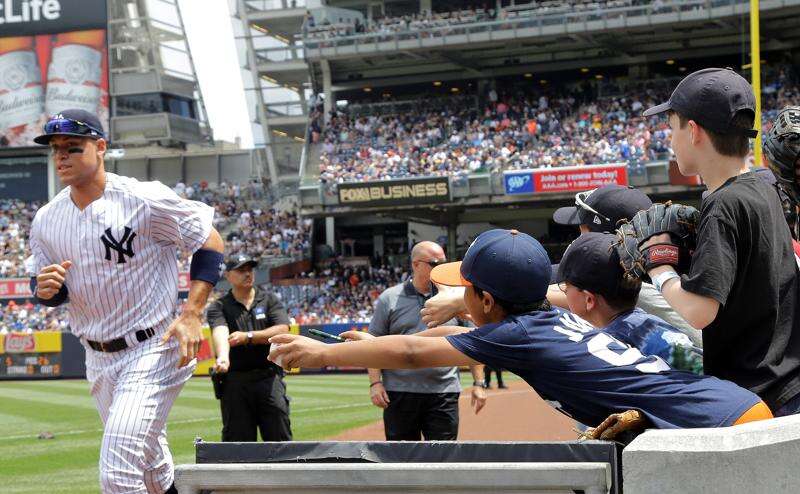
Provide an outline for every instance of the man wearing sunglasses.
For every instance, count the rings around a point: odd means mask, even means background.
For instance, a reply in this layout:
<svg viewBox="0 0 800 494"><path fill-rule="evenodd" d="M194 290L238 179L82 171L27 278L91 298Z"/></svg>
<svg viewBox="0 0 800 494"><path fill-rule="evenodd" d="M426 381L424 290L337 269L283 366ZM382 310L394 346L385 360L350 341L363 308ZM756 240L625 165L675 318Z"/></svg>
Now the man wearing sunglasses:
<svg viewBox="0 0 800 494"><path fill-rule="evenodd" d="M166 441L166 418L181 388L193 373L201 340L201 320L207 297L221 273L223 241L212 225L214 209L203 203L181 199L171 189L158 182L141 182L104 171L105 135L97 117L83 110L66 110L52 117L34 142L51 148L52 164L65 188L37 212L30 230L30 245L37 275L30 281L37 302L52 307L68 302L70 328L86 347L86 367L92 395L104 426L99 465L101 490L105 493L176 493L172 458ZM174 319L177 300L177 248L193 252L190 275L191 284L187 302L178 318Z"/></svg>
<svg viewBox="0 0 800 494"><path fill-rule="evenodd" d="M458 401L461 389L457 367L439 367L430 369L410 370L391 370L369 369L371 399L374 405L384 409L384 427L387 440L453 440L457 438L459 419ZM435 293L430 276L433 268L446 261L443 249L434 242L424 241L413 246L411 254L412 277L404 282L385 290L376 301L368 332L374 336L399 335L412 335L427 329L419 314L426 300ZM483 406L486 397L478 367L471 368L473 377L472 404L477 414ZM453 318L449 324L458 324Z"/></svg>

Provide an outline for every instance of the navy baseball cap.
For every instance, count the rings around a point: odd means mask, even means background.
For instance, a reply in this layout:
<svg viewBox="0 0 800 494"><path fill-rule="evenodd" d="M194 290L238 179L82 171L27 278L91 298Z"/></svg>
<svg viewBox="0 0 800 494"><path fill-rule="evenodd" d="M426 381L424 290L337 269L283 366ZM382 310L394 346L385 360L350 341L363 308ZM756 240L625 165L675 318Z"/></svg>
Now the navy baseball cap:
<svg viewBox="0 0 800 494"><path fill-rule="evenodd" d="M462 261L443 264L435 267L431 272L431 280L435 283L448 286L475 286L502 300L513 303L531 303L545 299L551 276L551 262L546 252L539 242L532 237L516 230L493 229L480 234L468 249Z"/></svg>
<svg viewBox="0 0 800 494"><path fill-rule="evenodd" d="M695 121L703 127L722 135L738 134L753 138L757 136L757 131L752 129L741 129L731 125L734 116L741 111L749 111L755 116L755 99L752 87L745 79L730 68L706 68L688 75L678 84L667 102L648 109L642 114L647 117L672 110L684 117Z"/></svg>
<svg viewBox="0 0 800 494"><path fill-rule="evenodd" d="M87 137L95 139L105 139L102 125L96 116L84 110L76 109L68 109L53 115L44 126L44 134L40 135L33 139L35 143L43 145L48 145L51 138L58 135L81 137Z"/></svg>
<svg viewBox="0 0 800 494"><path fill-rule="evenodd" d="M228 258L225 264L226 271L229 271L239 269L245 266L249 266L253 267L257 266L257 262L249 256L242 254Z"/></svg>
<svg viewBox="0 0 800 494"><path fill-rule="evenodd" d="M614 296L619 292L624 273L617 252L613 247L616 241L616 235L604 233L591 232L580 236L567 248L558 269L556 280L559 284L565 281L581 289L605 296Z"/></svg>
<svg viewBox="0 0 800 494"><path fill-rule="evenodd" d="M648 196L639 190L634 188L612 184L600 187L590 191L582 192L576 195L576 206L563 207L556 210L552 218L556 223L564 225L578 225L585 224L592 232L612 232L616 230L620 221L632 219L637 212L649 209L652 203Z"/></svg>

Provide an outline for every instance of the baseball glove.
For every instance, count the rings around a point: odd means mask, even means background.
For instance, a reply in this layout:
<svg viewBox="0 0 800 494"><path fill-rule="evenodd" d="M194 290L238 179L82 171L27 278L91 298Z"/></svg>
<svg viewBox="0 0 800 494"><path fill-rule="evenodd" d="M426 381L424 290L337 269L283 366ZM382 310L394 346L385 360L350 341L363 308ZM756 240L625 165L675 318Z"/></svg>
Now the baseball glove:
<svg viewBox="0 0 800 494"><path fill-rule="evenodd" d="M642 253L645 272L662 265L672 265L680 274L688 271L692 254L696 247L696 232L699 222L700 214L698 210L690 206L668 203L656 203L647 210L638 212L630 222L637 238L639 249ZM663 242L642 248L642 244L652 237L663 233L669 233L670 238L669 242Z"/></svg>
<svg viewBox="0 0 800 494"><path fill-rule="evenodd" d="M637 410L627 410L627 411L610 415L601 424L594 428L590 428L580 433L579 439L610 440L614 439L623 432L638 432L644 429L648 423L647 419L642 413Z"/></svg>
<svg viewBox="0 0 800 494"><path fill-rule="evenodd" d="M763 149L768 159L769 167L775 176L779 187L797 204L800 200L800 186L797 175L797 168L800 164L800 106L789 106L779 112L770 131L764 136Z"/></svg>
<svg viewBox="0 0 800 494"><path fill-rule="evenodd" d="M776 179L775 186L779 195L786 220L789 225L795 239L800 238L800 229L798 223L797 205L800 200L800 181L797 173L800 166L800 106L787 107L780 111L770 131L764 136L763 149L768 161L768 165Z"/></svg>
<svg viewBox="0 0 800 494"><path fill-rule="evenodd" d="M620 226L616 233L617 238L614 247L618 255L624 274L625 281L634 282L637 280L649 280L645 267L644 258L638 247L639 243L633 226L629 223L625 223Z"/></svg>

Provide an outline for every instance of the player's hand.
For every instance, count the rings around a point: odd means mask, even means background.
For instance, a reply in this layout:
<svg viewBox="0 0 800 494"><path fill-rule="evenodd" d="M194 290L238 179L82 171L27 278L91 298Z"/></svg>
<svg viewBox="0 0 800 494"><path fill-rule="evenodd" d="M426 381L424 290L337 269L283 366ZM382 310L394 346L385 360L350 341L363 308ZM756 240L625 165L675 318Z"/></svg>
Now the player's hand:
<svg viewBox="0 0 800 494"><path fill-rule="evenodd" d="M430 328L440 326L459 315L466 310L463 299L464 293L464 288L442 287L437 295L429 299L425 302L424 307L420 312L422 321Z"/></svg>
<svg viewBox="0 0 800 494"><path fill-rule="evenodd" d="M382 383L378 383L370 387L370 397L372 402L375 406L383 409L387 408L390 402L388 395L383 384Z"/></svg>
<svg viewBox="0 0 800 494"><path fill-rule="evenodd" d="M595 439L612 440L620 433L631 430L640 430L645 428L647 424L647 419L642 413L637 410L628 410L621 413L612 414L599 425L595 428L591 428L582 433L582 438L587 439Z"/></svg>
<svg viewBox="0 0 800 494"><path fill-rule="evenodd" d="M71 261L67 260L59 264L54 264L44 267L36 277L37 282L36 295L39 299L47 300L51 298L60 290L64 283L67 271L72 265Z"/></svg>
<svg viewBox="0 0 800 494"><path fill-rule="evenodd" d="M327 365L324 354L329 345L317 340L294 334L280 334L270 338L269 341L272 344L278 343L279 347L272 347L268 359L274 363L280 358L281 366L285 369L289 370L293 368L310 367L323 367Z"/></svg>
<svg viewBox="0 0 800 494"><path fill-rule="evenodd" d="M345 332L340 333L339 336L348 341L356 341L373 339L376 337L365 331L350 330Z"/></svg>
<svg viewBox="0 0 800 494"><path fill-rule="evenodd" d="M476 415L482 410L486 403L487 397L486 391L483 387L477 386L473 386L471 393L471 399L470 403Z"/></svg>
<svg viewBox="0 0 800 494"><path fill-rule="evenodd" d="M192 312L183 312L169 327L162 339L162 344L166 343L170 338L175 338L180 344L180 359L178 365L179 368L188 365L196 356L199 350L202 339L201 321L199 316Z"/></svg>
<svg viewBox="0 0 800 494"><path fill-rule="evenodd" d="M247 345L248 341L247 333L239 331L234 332L229 334L228 340L230 347L233 347L243 345Z"/></svg>
<svg viewBox="0 0 800 494"><path fill-rule="evenodd" d="M228 372L230 365L228 358L218 357L213 367L214 371L220 373L224 373Z"/></svg>

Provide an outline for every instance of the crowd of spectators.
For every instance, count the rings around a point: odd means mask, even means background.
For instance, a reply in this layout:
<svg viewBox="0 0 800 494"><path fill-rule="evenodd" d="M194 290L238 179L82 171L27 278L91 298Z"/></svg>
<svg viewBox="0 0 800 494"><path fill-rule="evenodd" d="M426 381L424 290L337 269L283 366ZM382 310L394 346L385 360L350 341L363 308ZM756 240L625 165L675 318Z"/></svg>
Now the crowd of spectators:
<svg viewBox="0 0 800 494"><path fill-rule="evenodd" d="M485 95L427 98L395 104L355 105L335 108L323 132L319 168L320 180L323 184L429 175L450 175L457 179L472 173L610 163L624 163L635 170L652 161L669 157L670 128L661 116L646 118L641 116L643 109L668 99L670 85L656 84L597 94L597 90L584 83L556 89L489 89ZM800 103L800 85L789 67L774 70L769 84L765 85L763 101L765 125L774 117L777 110L787 105ZM379 114L373 108L382 108L387 110Z"/></svg>
<svg viewBox="0 0 800 494"><path fill-rule="evenodd" d="M46 330L55 331L66 331L68 328L66 308L62 306L53 308L31 303L30 301L22 303L17 303L13 300L0 307L3 311L0 315L0 334L5 334L9 332L29 332Z"/></svg>
<svg viewBox="0 0 800 494"><path fill-rule="evenodd" d="M274 285L273 289L279 294L288 311L292 323L303 324L369 322L372 312L373 304L382 291L389 287L399 283L407 277L407 273L399 266L378 265L374 266L344 266L335 261L324 269L307 274L290 285Z"/></svg>
<svg viewBox="0 0 800 494"><path fill-rule="evenodd" d="M491 89L479 107L475 98L442 99L435 108L429 100L419 100L415 110L381 115L360 115L338 107L324 131L319 167L321 182L326 183L397 178L421 175L451 175L457 177L478 172L495 172L510 169L568 166L620 162L638 166L668 154L669 127L656 117L650 121L640 116L645 107L666 97L662 92L651 90L626 96L591 99L581 87L570 91L530 93L514 92L500 94Z"/></svg>
<svg viewBox="0 0 800 494"><path fill-rule="evenodd" d="M26 276L24 260L28 257L27 233L30 229L31 222L40 204L36 202L31 202L13 199L0 199L0 278L19 277Z"/></svg>

